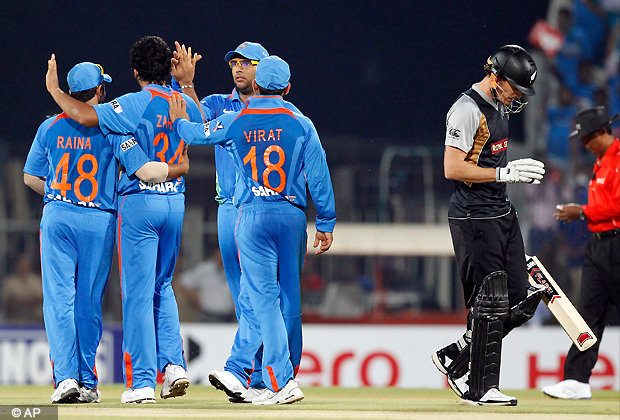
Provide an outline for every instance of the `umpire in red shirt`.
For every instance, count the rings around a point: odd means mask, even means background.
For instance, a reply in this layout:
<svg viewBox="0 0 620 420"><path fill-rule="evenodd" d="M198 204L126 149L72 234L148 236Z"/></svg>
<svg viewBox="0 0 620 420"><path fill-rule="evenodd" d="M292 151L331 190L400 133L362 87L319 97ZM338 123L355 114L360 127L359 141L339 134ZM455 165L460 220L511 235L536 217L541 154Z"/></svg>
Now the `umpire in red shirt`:
<svg viewBox="0 0 620 420"><path fill-rule="evenodd" d="M599 346L606 323L606 314L612 304L620 311L620 141L612 136L611 125L620 115L609 117L605 108L601 106L579 112L576 117L576 130L569 136L569 140L580 138L583 146L597 157L588 189L588 205L569 204L557 206L556 219L568 222L578 219L587 220L589 230L592 232L592 238L587 245L582 275L581 293L578 306L582 316L599 339L595 345L581 353L573 343L569 351L564 368L564 381L557 384L543 388L543 392L552 397L566 399L591 399L589 380L598 356Z"/></svg>

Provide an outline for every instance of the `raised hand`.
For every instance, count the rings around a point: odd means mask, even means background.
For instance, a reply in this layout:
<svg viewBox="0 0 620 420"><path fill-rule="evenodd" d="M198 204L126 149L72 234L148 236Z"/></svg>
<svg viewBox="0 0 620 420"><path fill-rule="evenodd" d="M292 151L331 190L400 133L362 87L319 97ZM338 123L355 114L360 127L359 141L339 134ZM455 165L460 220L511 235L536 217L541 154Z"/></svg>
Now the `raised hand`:
<svg viewBox="0 0 620 420"><path fill-rule="evenodd" d="M203 57L201 55L196 53L192 54L192 48L181 44L177 41L175 41L176 51L172 52L174 56L172 60L173 65L171 73L173 76L181 86L188 86L193 85L193 81L195 74L196 63Z"/></svg>
<svg viewBox="0 0 620 420"><path fill-rule="evenodd" d="M47 89L50 93L54 90L59 89L59 84L57 72L57 65L55 57L55 54L52 54L50 60L48 60L48 68L46 76L46 85Z"/></svg>

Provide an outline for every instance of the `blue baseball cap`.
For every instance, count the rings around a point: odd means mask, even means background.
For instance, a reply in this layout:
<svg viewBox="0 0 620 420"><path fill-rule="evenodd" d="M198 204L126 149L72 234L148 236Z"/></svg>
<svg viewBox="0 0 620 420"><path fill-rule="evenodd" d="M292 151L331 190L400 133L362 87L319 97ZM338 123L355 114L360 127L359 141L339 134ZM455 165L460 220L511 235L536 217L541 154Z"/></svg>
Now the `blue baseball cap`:
<svg viewBox="0 0 620 420"><path fill-rule="evenodd" d="M228 52L225 56L225 61L228 62L236 55L240 55L247 59L260 61L262 59L269 56L267 51L261 44L247 41L246 41L241 44L234 50Z"/></svg>
<svg viewBox="0 0 620 420"><path fill-rule="evenodd" d="M270 90L280 90L285 88L288 86L291 74L289 65L279 57L274 55L265 58L260 61L257 67L255 78L256 83L262 88Z"/></svg>
<svg viewBox="0 0 620 420"><path fill-rule="evenodd" d="M103 69L100 65L89 62L84 62L75 65L69 72L67 76L67 80L70 91L74 93L94 88L100 85L104 81L108 83L112 82L112 78L109 75L105 74Z"/></svg>

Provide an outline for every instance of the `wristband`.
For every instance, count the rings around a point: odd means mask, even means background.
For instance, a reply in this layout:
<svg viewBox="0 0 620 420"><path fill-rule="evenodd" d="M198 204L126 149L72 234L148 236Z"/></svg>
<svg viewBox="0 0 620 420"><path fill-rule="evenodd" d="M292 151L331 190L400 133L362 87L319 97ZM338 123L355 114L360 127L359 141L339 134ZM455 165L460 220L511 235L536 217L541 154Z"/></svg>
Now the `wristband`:
<svg viewBox="0 0 620 420"><path fill-rule="evenodd" d="M181 86L180 85L181 89L190 88L194 88L194 85L183 85L185 86Z"/></svg>
<svg viewBox="0 0 620 420"><path fill-rule="evenodd" d="M580 212L579 217L582 220L586 220L585 214L583 208L582 208Z"/></svg>

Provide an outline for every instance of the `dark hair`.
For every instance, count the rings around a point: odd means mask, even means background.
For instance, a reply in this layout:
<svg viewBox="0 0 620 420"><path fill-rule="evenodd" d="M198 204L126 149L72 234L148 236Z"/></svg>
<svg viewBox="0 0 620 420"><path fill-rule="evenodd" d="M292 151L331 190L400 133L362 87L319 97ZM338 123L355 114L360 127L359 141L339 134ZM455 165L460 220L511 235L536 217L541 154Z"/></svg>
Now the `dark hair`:
<svg viewBox="0 0 620 420"><path fill-rule="evenodd" d="M70 95L73 98L81 102L86 102L95 97L98 86L97 85L96 87L89 89L77 92L71 92ZM103 82L100 86L104 86Z"/></svg>
<svg viewBox="0 0 620 420"><path fill-rule="evenodd" d="M132 68L137 71L139 79L145 82L163 85L170 76L172 67L171 60L173 56L171 50L162 38L155 36L145 36L132 46L130 54Z"/></svg>
<svg viewBox="0 0 620 420"><path fill-rule="evenodd" d="M492 65L488 63L484 65L484 70L487 76L490 76L492 74L491 67L492 69Z"/></svg>
<svg viewBox="0 0 620 420"><path fill-rule="evenodd" d="M609 124L603 125L605 126L601 127L605 129L607 134L611 134L612 133L611 124L607 123Z"/></svg>
<svg viewBox="0 0 620 420"><path fill-rule="evenodd" d="M285 89L281 89L273 90L262 88L259 84L258 86L260 95L266 95L271 96L276 95L283 96L283 93L286 88Z"/></svg>

